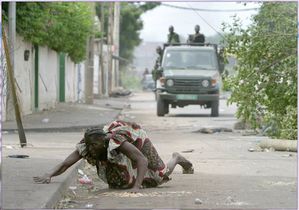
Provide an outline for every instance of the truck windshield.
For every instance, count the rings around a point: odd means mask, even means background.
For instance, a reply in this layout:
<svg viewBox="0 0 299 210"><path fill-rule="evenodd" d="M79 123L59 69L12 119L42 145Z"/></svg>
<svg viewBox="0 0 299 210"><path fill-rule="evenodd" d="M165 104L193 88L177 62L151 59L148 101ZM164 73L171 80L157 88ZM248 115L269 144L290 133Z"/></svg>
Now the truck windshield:
<svg viewBox="0 0 299 210"><path fill-rule="evenodd" d="M165 55L163 59L162 66L165 69L185 69L204 70L215 70L217 67L217 62L215 52L211 50L168 50Z"/></svg>

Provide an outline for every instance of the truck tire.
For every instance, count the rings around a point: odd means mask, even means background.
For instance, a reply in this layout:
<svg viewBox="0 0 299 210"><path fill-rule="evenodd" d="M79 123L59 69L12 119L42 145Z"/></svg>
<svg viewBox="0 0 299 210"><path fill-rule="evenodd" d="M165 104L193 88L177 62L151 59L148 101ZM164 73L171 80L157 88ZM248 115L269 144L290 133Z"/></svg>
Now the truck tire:
<svg viewBox="0 0 299 210"><path fill-rule="evenodd" d="M168 114L169 112L169 104L168 103L164 101L165 110L165 114Z"/></svg>
<svg viewBox="0 0 299 210"><path fill-rule="evenodd" d="M167 110L164 108L166 108L165 103L161 98L158 93L157 95L157 116L164 116Z"/></svg>
<svg viewBox="0 0 299 210"><path fill-rule="evenodd" d="M219 100L215 101L212 101L211 106L211 116L214 117L218 117L219 115Z"/></svg>

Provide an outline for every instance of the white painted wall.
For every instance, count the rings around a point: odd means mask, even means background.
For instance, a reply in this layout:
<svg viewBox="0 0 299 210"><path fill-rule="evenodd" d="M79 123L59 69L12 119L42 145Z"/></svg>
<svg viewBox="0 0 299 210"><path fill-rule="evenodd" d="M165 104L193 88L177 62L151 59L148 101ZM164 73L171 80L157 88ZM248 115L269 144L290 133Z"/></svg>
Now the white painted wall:
<svg viewBox="0 0 299 210"><path fill-rule="evenodd" d="M21 114L26 115L34 112L55 107L59 100L59 54L55 51L45 46L39 46L39 105L38 110L34 109L34 55L34 47L31 43L24 41L21 36L17 35L16 37L15 54L15 68L14 72L17 85L17 93L20 103ZM65 98L66 102L74 102L82 100L84 89L84 65L80 64L76 64L68 57L65 58ZM6 88L4 84L2 103L2 120L6 121ZM24 60L24 51L29 49L30 54L28 62ZM5 83L4 78L2 78L2 83Z"/></svg>
<svg viewBox="0 0 299 210"><path fill-rule="evenodd" d="M48 109L54 107L57 102L58 96L58 78L59 58L57 53L47 47L39 47L39 110Z"/></svg>
<svg viewBox="0 0 299 210"><path fill-rule="evenodd" d="M78 86L77 81L78 80L77 77L78 76L76 72L77 72L77 68L75 63L73 63L71 59L67 56L65 59L65 101L68 102L74 102L78 99L76 99L77 86Z"/></svg>

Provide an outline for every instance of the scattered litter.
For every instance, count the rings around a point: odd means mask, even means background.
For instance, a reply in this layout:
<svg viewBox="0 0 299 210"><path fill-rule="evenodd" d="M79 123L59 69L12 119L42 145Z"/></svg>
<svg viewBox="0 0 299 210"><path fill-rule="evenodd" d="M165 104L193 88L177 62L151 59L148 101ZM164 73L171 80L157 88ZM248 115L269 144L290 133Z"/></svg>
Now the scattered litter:
<svg viewBox="0 0 299 210"><path fill-rule="evenodd" d="M85 207L88 208L93 208L93 204L86 204Z"/></svg>
<svg viewBox="0 0 299 210"><path fill-rule="evenodd" d="M49 119L47 118L45 118L41 121L44 123L48 123L49 121Z"/></svg>
<svg viewBox="0 0 299 210"><path fill-rule="evenodd" d="M236 201L230 196L229 195L226 199L226 203L232 203Z"/></svg>
<svg viewBox="0 0 299 210"><path fill-rule="evenodd" d="M270 152L270 150L266 148L262 151L266 152Z"/></svg>
<svg viewBox="0 0 299 210"><path fill-rule="evenodd" d="M195 199L195 204L202 204L203 203L202 200L201 200L198 198Z"/></svg>
<svg viewBox="0 0 299 210"><path fill-rule="evenodd" d="M3 146L7 149L13 149L13 146L7 145L9 146Z"/></svg>
<svg viewBox="0 0 299 210"><path fill-rule="evenodd" d="M282 157L292 157L294 155L292 154L284 154L286 155L282 155Z"/></svg>
<svg viewBox="0 0 299 210"><path fill-rule="evenodd" d="M194 149L191 149L182 151L180 152L184 153L191 153L195 150Z"/></svg>
<svg viewBox="0 0 299 210"><path fill-rule="evenodd" d="M69 189L72 190L76 190L78 188L75 186L70 186Z"/></svg>
<svg viewBox="0 0 299 210"><path fill-rule="evenodd" d="M254 152L256 150L253 148L249 148L248 151L250 152Z"/></svg>
<svg viewBox="0 0 299 210"><path fill-rule="evenodd" d="M191 192L185 191L170 191L166 192L157 192L143 193L139 193L121 192L107 192L100 194L103 196L107 196L122 197L172 197L173 195L178 196L190 196Z"/></svg>
<svg viewBox="0 0 299 210"><path fill-rule="evenodd" d="M79 182L82 184L90 184L91 186L92 182L93 184L92 179L88 178L87 175L84 175L83 177L79 179Z"/></svg>
<svg viewBox="0 0 299 210"><path fill-rule="evenodd" d="M248 203L240 201L236 201L235 199L230 196L229 195L226 199L226 205L230 205L239 206L248 205Z"/></svg>
<svg viewBox="0 0 299 210"><path fill-rule="evenodd" d="M296 183L294 182L286 182L280 181L276 182L270 181L266 183L273 186L285 186L296 185Z"/></svg>
<svg viewBox="0 0 299 210"><path fill-rule="evenodd" d="M111 106L111 104L107 103L106 102L105 106Z"/></svg>
<svg viewBox="0 0 299 210"><path fill-rule="evenodd" d="M75 186L70 186L69 188L76 197L76 192L74 191L78 188Z"/></svg>
<svg viewBox="0 0 299 210"><path fill-rule="evenodd" d="M197 133L199 132L200 133L210 134L220 132L233 132L233 130L228 128L224 128L218 127L220 128L202 128L196 131L193 132Z"/></svg>
<svg viewBox="0 0 299 210"><path fill-rule="evenodd" d="M122 87L117 87L119 88L116 88L109 93L109 96L112 97L128 96L129 95L133 92L129 91L131 90L127 90Z"/></svg>
<svg viewBox="0 0 299 210"><path fill-rule="evenodd" d="M29 156L27 155L10 155L7 157L14 158L29 158Z"/></svg>
<svg viewBox="0 0 299 210"><path fill-rule="evenodd" d="M83 171L80 169L78 169L78 173L83 176L85 175Z"/></svg>

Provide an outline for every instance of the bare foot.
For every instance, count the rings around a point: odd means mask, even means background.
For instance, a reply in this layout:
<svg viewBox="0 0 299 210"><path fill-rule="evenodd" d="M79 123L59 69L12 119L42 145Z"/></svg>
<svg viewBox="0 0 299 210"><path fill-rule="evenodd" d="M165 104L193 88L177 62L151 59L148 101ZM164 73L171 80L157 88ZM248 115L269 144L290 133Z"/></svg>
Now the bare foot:
<svg viewBox="0 0 299 210"><path fill-rule="evenodd" d="M177 158L178 162L178 164L182 166L184 170L189 170L193 166L191 162L189 161L184 157L180 154L176 152L175 151L172 155L173 158Z"/></svg>

